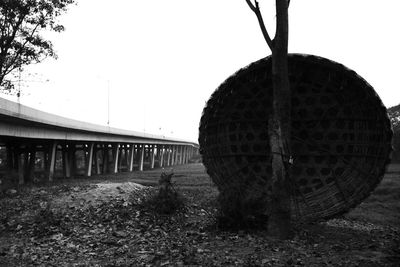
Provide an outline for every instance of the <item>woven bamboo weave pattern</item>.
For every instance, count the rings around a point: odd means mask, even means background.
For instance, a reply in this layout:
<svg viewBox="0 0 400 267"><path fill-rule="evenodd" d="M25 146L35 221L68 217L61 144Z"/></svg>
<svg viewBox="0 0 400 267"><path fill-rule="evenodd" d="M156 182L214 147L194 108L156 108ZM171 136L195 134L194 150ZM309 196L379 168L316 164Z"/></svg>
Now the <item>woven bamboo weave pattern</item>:
<svg viewBox="0 0 400 267"><path fill-rule="evenodd" d="M291 171L293 218L297 220L315 220L329 218L347 211L358 204L368 196L382 179L391 151L392 132L386 109L372 87L356 73L340 64L317 56L294 54L289 54L289 76L292 95L291 153L294 160ZM244 194L251 195L254 188L265 187L268 194L268 182L272 172L268 132L268 119L272 106L271 58L267 57L251 64L228 78L213 94L204 109L200 124L199 145L207 171L220 190L228 190L233 186L242 185Z"/></svg>

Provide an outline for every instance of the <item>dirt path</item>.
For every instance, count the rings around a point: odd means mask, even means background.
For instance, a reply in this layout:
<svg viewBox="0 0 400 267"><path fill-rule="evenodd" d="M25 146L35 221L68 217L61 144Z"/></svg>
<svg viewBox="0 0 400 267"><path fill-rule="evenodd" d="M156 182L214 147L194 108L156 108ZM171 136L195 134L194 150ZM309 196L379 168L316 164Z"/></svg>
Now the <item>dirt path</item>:
<svg viewBox="0 0 400 267"><path fill-rule="evenodd" d="M96 207L115 198L120 199L127 201L132 195L139 191L144 189L146 187L139 184L130 182L115 183L111 182L105 182L101 183L95 183L90 187L82 190L78 187L72 187L70 192L66 192L59 195L58 197L51 200L51 204L53 208L79 208L86 209L90 207Z"/></svg>

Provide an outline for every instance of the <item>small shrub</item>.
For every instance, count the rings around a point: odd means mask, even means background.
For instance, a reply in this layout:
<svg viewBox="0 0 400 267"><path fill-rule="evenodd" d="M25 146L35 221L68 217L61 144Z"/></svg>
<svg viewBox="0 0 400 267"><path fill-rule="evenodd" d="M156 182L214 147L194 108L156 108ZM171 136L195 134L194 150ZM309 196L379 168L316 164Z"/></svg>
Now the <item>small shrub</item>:
<svg viewBox="0 0 400 267"><path fill-rule="evenodd" d="M172 172L168 174L163 172L160 177L157 189L159 190L155 193L151 193L149 199L142 205L147 205L156 212L160 214L171 214L184 206L184 202L182 197L178 193L175 188L172 182L172 178L173 174Z"/></svg>

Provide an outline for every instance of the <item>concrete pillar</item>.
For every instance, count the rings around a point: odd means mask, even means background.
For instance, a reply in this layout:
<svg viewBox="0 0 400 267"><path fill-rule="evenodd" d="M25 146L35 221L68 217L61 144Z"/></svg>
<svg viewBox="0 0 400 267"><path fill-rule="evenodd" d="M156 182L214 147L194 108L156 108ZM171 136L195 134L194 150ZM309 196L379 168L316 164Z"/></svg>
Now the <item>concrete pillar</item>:
<svg viewBox="0 0 400 267"><path fill-rule="evenodd" d="M164 165L164 151L165 153L164 149L164 145L160 145L160 167L163 167Z"/></svg>
<svg viewBox="0 0 400 267"><path fill-rule="evenodd" d="M103 164L103 169L102 173L104 174L108 173L109 169L109 151L108 144L105 144L103 147L103 155L102 153L103 157L102 156Z"/></svg>
<svg viewBox="0 0 400 267"><path fill-rule="evenodd" d="M187 146L183 146L183 164L184 164L188 163L186 162L187 158Z"/></svg>
<svg viewBox="0 0 400 267"><path fill-rule="evenodd" d="M183 146L180 146L179 149L179 164L181 164L182 166L183 162Z"/></svg>
<svg viewBox="0 0 400 267"><path fill-rule="evenodd" d="M18 175L18 182L20 185L24 184L24 154L22 152L18 153L17 151L17 155Z"/></svg>
<svg viewBox="0 0 400 267"><path fill-rule="evenodd" d="M69 149L69 145L64 145L63 148L63 157L62 155L63 169L64 177L68 178L71 177L71 166Z"/></svg>
<svg viewBox="0 0 400 267"><path fill-rule="evenodd" d="M66 158L65 171L65 175L68 179L69 178L75 174L75 148L73 144L68 144L68 147L66 153Z"/></svg>
<svg viewBox="0 0 400 267"><path fill-rule="evenodd" d="M94 147L94 158L93 158L96 170L96 174L101 174L101 171L99 157L99 148L97 144Z"/></svg>
<svg viewBox="0 0 400 267"><path fill-rule="evenodd" d="M118 173L118 169L119 155L119 143L117 143L113 145L113 173Z"/></svg>
<svg viewBox="0 0 400 267"><path fill-rule="evenodd" d="M174 165L178 165L179 163L178 159L179 153L179 146L175 146L175 160L173 161L175 161Z"/></svg>
<svg viewBox="0 0 400 267"><path fill-rule="evenodd" d="M139 151L139 171L143 171L144 156L145 152L145 146L146 145L142 144Z"/></svg>
<svg viewBox="0 0 400 267"><path fill-rule="evenodd" d="M151 145L151 150L149 146L150 152L150 168L153 169L154 169L155 161L155 145Z"/></svg>
<svg viewBox="0 0 400 267"><path fill-rule="evenodd" d="M133 171L134 158L135 146L136 145L132 144L130 146L129 158L128 171L131 172Z"/></svg>
<svg viewBox="0 0 400 267"><path fill-rule="evenodd" d="M53 181L55 166L56 155L57 143L58 142L54 141L50 144L50 147L48 155L48 181Z"/></svg>
<svg viewBox="0 0 400 267"><path fill-rule="evenodd" d="M29 153L29 159L27 156L26 163L27 166L25 176L25 182L31 182L32 180L32 175L34 172L35 167L36 151L36 145L34 144L30 146ZM28 153L27 154L28 156Z"/></svg>
<svg viewBox="0 0 400 267"><path fill-rule="evenodd" d="M161 167L161 145L157 145L157 154L156 158L157 156L157 161L158 165L156 166Z"/></svg>
<svg viewBox="0 0 400 267"><path fill-rule="evenodd" d="M128 171L129 169L129 156L130 148L128 148L128 144L125 144L124 149L124 162L127 169Z"/></svg>
<svg viewBox="0 0 400 267"><path fill-rule="evenodd" d="M186 146L186 163L189 163L190 155L190 147Z"/></svg>
<svg viewBox="0 0 400 267"><path fill-rule="evenodd" d="M88 154L87 159L85 163L86 163L86 171L85 175L89 177L92 175L93 156L94 148L94 142L90 142L88 148Z"/></svg>
<svg viewBox="0 0 400 267"><path fill-rule="evenodd" d="M185 158L186 164L189 163L189 151L190 147L186 146L185 149L186 147L186 153L184 154L186 154Z"/></svg>
<svg viewBox="0 0 400 267"><path fill-rule="evenodd" d="M175 146L171 146L171 166L174 166L175 162L175 155L176 151Z"/></svg>
<svg viewBox="0 0 400 267"><path fill-rule="evenodd" d="M183 164L182 150L182 146L179 146L179 150L178 148L179 154L179 163L180 165Z"/></svg>
<svg viewBox="0 0 400 267"><path fill-rule="evenodd" d="M18 149L17 145L13 145L12 154L13 169L16 170L18 170L19 154L19 147Z"/></svg>
<svg viewBox="0 0 400 267"><path fill-rule="evenodd" d="M171 164L171 155L172 151L171 150L171 146L168 146L167 149L167 159L166 166L170 166Z"/></svg>
<svg viewBox="0 0 400 267"><path fill-rule="evenodd" d="M123 158L124 154L123 156L124 152L123 154L124 150L124 145L120 145L119 154L118 169L119 172L121 172L123 165Z"/></svg>

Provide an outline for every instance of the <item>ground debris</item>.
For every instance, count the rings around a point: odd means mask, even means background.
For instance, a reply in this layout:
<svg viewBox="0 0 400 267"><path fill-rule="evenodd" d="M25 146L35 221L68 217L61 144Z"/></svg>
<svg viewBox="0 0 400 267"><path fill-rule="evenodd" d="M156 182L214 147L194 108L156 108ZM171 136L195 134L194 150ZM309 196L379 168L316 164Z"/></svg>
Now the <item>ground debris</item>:
<svg viewBox="0 0 400 267"><path fill-rule="evenodd" d="M170 215L159 215L144 204L146 199L156 189L149 187L135 187L132 181L120 183L114 181L103 186L98 183L86 185L79 184L59 185L35 189L0 199L0 266L252 266L394 266L399 261L400 233L399 228L370 221L369 217L357 218L349 216L297 228L293 240L279 241L270 239L263 230L252 229L230 230L220 229L216 223L217 211L215 201L218 190L206 181L210 181L203 171L193 174L193 168L186 171L183 166L181 172L174 170L178 174L177 189L185 198L185 207ZM139 175L154 176L155 183L159 176L153 173L144 172Z"/></svg>

